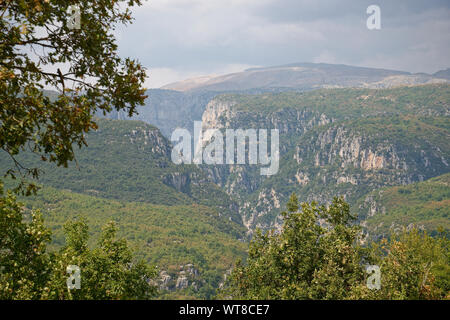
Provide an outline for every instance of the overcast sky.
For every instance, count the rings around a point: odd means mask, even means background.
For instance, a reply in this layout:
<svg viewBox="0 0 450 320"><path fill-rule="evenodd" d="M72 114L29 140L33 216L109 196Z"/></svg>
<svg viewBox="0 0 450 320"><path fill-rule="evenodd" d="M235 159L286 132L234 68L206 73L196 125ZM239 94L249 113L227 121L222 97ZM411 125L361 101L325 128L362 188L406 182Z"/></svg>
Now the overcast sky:
<svg viewBox="0 0 450 320"><path fill-rule="evenodd" d="M324 62L383 68L407 71L432 73L450 67L450 0L264 0L148 0L140 7L133 8L135 21L132 25L117 30L121 55L136 58L149 69L147 87L159 87L167 83L207 74L221 74L241 71L249 67L279 65L296 62ZM381 30L368 30L366 26L367 15L366 10L371 3L381 7Z"/></svg>

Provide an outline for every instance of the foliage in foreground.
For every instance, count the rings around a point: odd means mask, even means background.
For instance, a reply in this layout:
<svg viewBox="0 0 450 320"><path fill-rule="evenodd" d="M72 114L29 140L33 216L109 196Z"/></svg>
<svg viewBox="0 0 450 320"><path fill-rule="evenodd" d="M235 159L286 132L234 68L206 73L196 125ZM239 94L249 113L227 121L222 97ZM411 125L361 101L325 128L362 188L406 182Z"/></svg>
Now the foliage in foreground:
<svg viewBox="0 0 450 320"><path fill-rule="evenodd" d="M28 215L24 215L22 207L10 193L0 199L0 299L147 299L155 295L157 289L148 283L156 274L155 270L140 261L135 263L125 240L116 239L116 227L111 223L105 226L96 248L92 249L88 248L88 228L85 221L68 222L65 226L66 244L58 253L49 253L45 250L50 239L50 231L44 227L42 216L38 211L33 211ZM69 276L66 269L70 265L77 265L81 271L81 289L68 290L66 282Z"/></svg>
<svg viewBox="0 0 450 320"><path fill-rule="evenodd" d="M414 229L397 235L393 234L391 238L362 247L359 227L351 224L353 218L350 214L348 204L342 199L335 198L329 207L319 206L315 203L302 203L300 212L297 197L293 193L287 206L287 212L283 212L284 224L280 233L272 231L265 234L258 232L251 244L246 265L238 263L229 277L224 287L219 293L220 298L247 299L434 299L449 298L450 283L449 250L449 240L444 237L435 239ZM379 265L381 272L381 290L369 290L366 284L367 278L365 265Z"/></svg>
<svg viewBox="0 0 450 320"><path fill-rule="evenodd" d="M130 7L142 5L140 0L118 1L102 0L98 1L80 0L65 0L55 1L39 0L29 1L0 1L0 149L4 150L14 161L15 166L6 172L12 179L19 175L23 178L30 176L36 178L39 174L39 168L27 168L14 158L21 152L27 149L39 155L43 161L49 161L65 167L74 159L74 145L81 147L86 144L85 133L98 128L92 116L98 112L125 111L131 116L136 113L136 106L143 105L146 97L142 86L146 77L145 70L136 60L119 57L115 35L110 31L119 25L132 23ZM71 28L67 22L71 21L72 13L68 8L72 5L77 5L80 13L80 28ZM36 187L23 179L16 190L28 194L36 191ZM49 96L43 91L44 87L57 92Z"/></svg>
<svg viewBox="0 0 450 320"><path fill-rule="evenodd" d="M248 243L237 239L241 236L241 227L235 223L230 221L214 209L201 205L175 205L167 206L138 202L130 202L108 199L47 187L42 187L36 196L19 198L29 210L41 210L47 227L52 230L52 241L47 248L53 252L63 247L66 241L63 229L64 224L75 217L84 217L89 227L89 236L88 246L93 247L100 238L101 228L109 221L114 221L119 228L118 236L126 239L135 253L135 258L142 259L151 265L157 265L159 271L165 271L171 276L171 280L166 284L171 290L166 292L160 290L157 298L169 298L166 294L170 294L170 298L178 298L182 295L193 298L208 299L214 296L219 283L223 280L223 275L233 264L238 258L245 258ZM179 277L180 265L193 264L199 273L189 281L196 283L197 289L190 286L182 292L173 290Z"/></svg>
<svg viewBox="0 0 450 320"><path fill-rule="evenodd" d="M362 246L360 228L352 224L352 218L348 205L343 199L335 198L329 207L303 203L300 208L296 195L292 195L283 216L285 221L281 232L258 233L250 244L249 255L246 265L238 264L219 293L220 298L252 299L448 299L450 290L449 241L446 237L433 238L415 229L396 234L378 243ZM106 224L95 249L88 248L88 230L86 221L69 222L65 225L66 243L57 253L47 253L46 247L50 239L50 231L44 227L42 217L37 210L24 215L24 209L12 194L0 198L0 299L147 299L156 295L156 288L149 284L156 275L156 271L142 262L134 263L126 242L116 239L116 229L113 224ZM366 264L379 265L381 272L381 288L377 290L367 289ZM78 265L81 270L81 289L68 291L66 283L68 276L66 269L68 265Z"/></svg>
<svg viewBox="0 0 450 320"><path fill-rule="evenodd" d="M354 299L412 299L416 300L423 299L450 299L450 269L449 240L443 234L437 238L432 237L414 228L410 230L404 229L399 234L393 233L389 240L385 238L371 245L370 259L372 263L379 266L381 271L381 290L369 290L365 283L353 288L349 298Z"/></svg>

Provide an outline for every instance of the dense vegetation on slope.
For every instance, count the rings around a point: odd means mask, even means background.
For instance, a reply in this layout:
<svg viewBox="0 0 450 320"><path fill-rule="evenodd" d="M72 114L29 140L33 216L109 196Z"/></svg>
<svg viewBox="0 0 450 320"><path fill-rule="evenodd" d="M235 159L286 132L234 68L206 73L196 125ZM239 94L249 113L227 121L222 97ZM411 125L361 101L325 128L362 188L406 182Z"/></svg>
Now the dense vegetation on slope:
<svg viewBox="0 0 450 320"><path fill-rule="evenodd" d="M16 158L23 166L42 167L39 183L45 185L36 197L23 198L29 208L43 209L46 223L53 231L52 249L60 248L64 244L63 227L65 222L77 216L85 216L92 235L90 244L95 242L103 225L111 220L116 221L119 227L119 234L129 240L138 255L152 265L158 265L161 271L167 271L172 278L163 285L170 290L175 289L182 265L193 264L199 275L188 278L190 287L176 293L199 297L211 297L226 271L238 256L243 256L245 252L243 241L246 231L236 210L236 205L226 193L208 179L202 171L194 166L174 165L170 158L170 143L162 136L157 128L139 121L124 121L97 119L98 130L87 135L87 147L75 151L76 161L65 168L44 164L39 158L25 151ZM0 158L0 168L5 171L14 165L3 152ZM14 182L8 180L8 187L15 186Z"/></svg>
<svg viewBox="0 0 450 320"><path fill-rule="evenodd" d="M87 135L87 147L75 151L76 161L70 164L68 168L57 167L52 165L43 164L39 157L25 152L17 157L18 161L23 165L29 167L41 167L43 172L39 182L59 189L67 189L77 192L116 200L148 202L153 204L174 205L192 204L196 203L220 208L222 214L229 216L236 222L240 223L240 218L235 210L235 205L228 195L206 178L203 172L198 169L193 165L174 165L170 158L170 144L167 139L162 136L157 128L139 121L122 121L102 119L97 119L99 129ZM4 172L9 168L14 167L13 163L3 151L0 156L0 169Z"/></svg>
<svg viewBox="0 0 450 320"><path fill-rule="evenodd" d="M369 234L388 235L392 228L397 229L403 226L408 226L412 224L430 231L431 235L436 235L440 229L449 232L450 230L450 173L448 173L422 182L418 182L403 186L385 187L370 193L361 199L356 204L360 211L369 211L370 215L366 221L366 226Z"/></svg>
<svg viewBox="0 0 450 320"><path fill-rule="evenodd" d="M65 245L63 227L66 222L80 217L85 218L90 230L90 245L94 244L98 239L102 226L113 220L118 226L118 236L126 238L138 257L153 265L157 265L161 271L166 270L172 277L172 282L167 285L173 289L177 279L180 265L193 264L198 273L198 277L192 279L191 284L196 281L197 291L190 286L186 293L198 297L211 297L226 271L238 257L244 257L247 244L237 239L245 233L242 227L222 216L214 209L197 204L168 206L137 202L127 202L100 198L76 193L65 190L59 190L49 187L44 187L34 196L23 199L28 209L41 209L46 224L53 231L52 242L50 248L57 249Z"/></svg>
<svg viewBox="0 0 450 320"><path fill-rule="evenodd" d="M0 261L0 299L40 300L95 299L103 300L134 299L150 299L156 294L157 289L151 280L157 277L156 269L148 265L142 260L135 258L126 241L116 237L117 228L113 222L105 224L96 245L89 248L87 244L89 237L87 224L82 220L74 221L68 220L64 222L65 244L56 251L48 252L47 246L51 239L51 232L44 224L42 215L38 210L32 211L25 210L21 203L10 193L3 195L3 186L0 182Z"/></svg>
<svg viewBox="0 0 450 320"><path fill-rule="evenodd" d="M380 115L420 113L431 114L445 114L448 110L448 103L450 99L450 84L437 84L408 87L402 87L387 89L357 89L351 88L329 89L320 89L312 91L299 92L266 93L257 95L235 94L226 94L216 97L220 101L233 101L233 110L245 112L249 111L266 114L289 108L296 109L310 109L336 119L354 118Z"/></svg>

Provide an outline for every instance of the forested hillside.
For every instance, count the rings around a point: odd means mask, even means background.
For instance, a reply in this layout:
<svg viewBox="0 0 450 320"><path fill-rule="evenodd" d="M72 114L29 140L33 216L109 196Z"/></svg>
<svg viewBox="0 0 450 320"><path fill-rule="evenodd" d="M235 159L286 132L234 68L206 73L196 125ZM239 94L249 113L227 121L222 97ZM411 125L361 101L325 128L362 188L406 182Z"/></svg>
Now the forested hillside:
<svg viewBox="0 0 450 320"><path fill-rule="evenodd" d="M42 174L39 182L59 189L68 189L72 191L112 199L128 201L140 201L155 204L173 205L197 203L221 208L221 213L230 217L236 222L240 223L240 218L237 214L236 205L231 198L212 182L199 170L193 165L189 166L173 164L170 158L171 147L169 141L161 135L157 128L139 121L125 121L102 119L97 119L98 130L87 135L87 147L75 151L75 160L67 168L59 167L49 164L42 164L39 157L30 153L23 153L17 159L24 167L36 167L41 168ZM0 158L0 168L5 171L9 168L14 167L13 163L4 152Z"/></svg>
<svg viewBox="0 0 450 320"><path fill-rule="evenodd" d="M272 177L261 177L257 168L248 165L232 166L218 165L214 172L209 165L203 169L231 195L240 202L240 212L250 232L256 227L280 226L279 214L290 193L295 191L302 201L313 201L328 202L336 195L344 195L361 221L367 216L367 212L361 211L354 205L359 198L383 186L404 185L425 180L449 172L450 153L449 144L450 89L448 85L429 85L378 90L368 89L324 89L303 93L288 93L249 95L221 95L210 102L203 116L204 126L208 128L277 128L280 132L280 171Z"/></svg>
<svg viewBox="0 0 450 320"><path fill-rule="evenodd" d="M369 234L377 235L378 237L385 236L392 230L397 230L403 227L410 227L414 225L424 230L431 231L431 235L436 235L440 231L450 232L450 175L449 173L421 182L416 182L408 185L382 188L374 191L357 201L355 211L368 213L365 225Z"/></svg>
<svg viewBox="0 0 450 320"><path fill-rule="evenodd" d="M101 228L110 221L114 221L118 227L118 236L127 239L137 258L142 258L150 265L157 266L158 272L163 276L157 278L156 283L161 289L160 296L167 295L173 298L180 296L203 298L211 298L226 272L238 258L244 258L247 244L242 240L244 228L230 221L216 210L205 206L196 204L182 205L159 205L147 203L121 201L95 197L49 187L44 187L39 191L38 196L24 198L26 209L41 209L46 225L52 230L51 250L56 250L65 245L63 226L69 221L85 218L90 230L90 238L89 245L94 245L99 239Z"/></svg>
<svg viewBox="0 0 450 320"><path fill-rule="evenodd" d="M176 165L171 162L170 156L171 146L167 139L161 135L157 128L139 121L97 119L98 130L89 134L87 138L88 147L74 151L77 159L66 168L42 163L39 158L31 153L23 153L17 159L23 166L38 167L42 170L38 183L43 186L36 197L26 197L22 199L29 209L41 209L47 226L53 231L51 247L54 251L65 245L63 227L66 222L81 217L86 217L91 233L90 245L97 241L102 226L111 221L117 222L120 236L128 240L139 257L152 265L157 265L162 275L157 284L172 297L176 295L204 298L211 298L227 270L238 257L244 257L245 251L246 231L237 210L237 204L199 169L194 166ZM0 168L5 171L15 165L4 152L0 158ZM192 264L185 280L183 266ZM16 185L16 181L8 180L7 185L11 187Z"/></svg>

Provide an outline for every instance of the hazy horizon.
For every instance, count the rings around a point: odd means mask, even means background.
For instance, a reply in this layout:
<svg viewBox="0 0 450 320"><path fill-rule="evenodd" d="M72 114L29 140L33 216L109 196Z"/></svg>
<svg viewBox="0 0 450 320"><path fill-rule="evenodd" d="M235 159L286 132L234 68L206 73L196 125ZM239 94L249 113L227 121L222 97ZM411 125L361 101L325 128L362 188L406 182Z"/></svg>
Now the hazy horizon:
<svg viewBox="0 0 450 320"><path fill-rule="evenodd" d="M133 9L134 24L115 30L121 55L136 58L149 70L148 88L156 88L178 81L212 74L219 75L242 71L249 68L273 66L299 62L317 62L405 71L413 73L433 73L450 67L450 59L447 54L450 48L450 2L441 0L423 1L396 1L378 0L347 1L326 0L320 1L302 0L298 1L288 0L235 0L226 2L217 0L154 0L143 2L143 6ZM374 4L379 5L381 13L381 30L368 30L366 23L368 16L365 9Z"/></svg>
<svg viewBox="0 0 450 320"><path fill-rule="evenodd" d="M247 71L254 68L260 68L260 69L276 67L282 67L291 65L296 64L305 64L309 63L316 64L320 64L339 65L353 67L358 67L385 70L397 71L404 72L408 72L412 74L422 74L425 72L412 72L408 70L391 69L379 67L379 68L375 67L371 67L356 65L333 63L315 62L303 61L301 62L293 62L280 65L260 66L255 66L227 73L222 73L200 74L195 76L184 78L174 81L168 82L157 87L150 87L147 89L164 89L164 87L180 82L197 79L205 78L209 78L209 79L226 75L231 74L243 72ZM450 69L450 67L447 67L436 71L440 71ZM431 75L434 73L424 73Z"/></svg>

